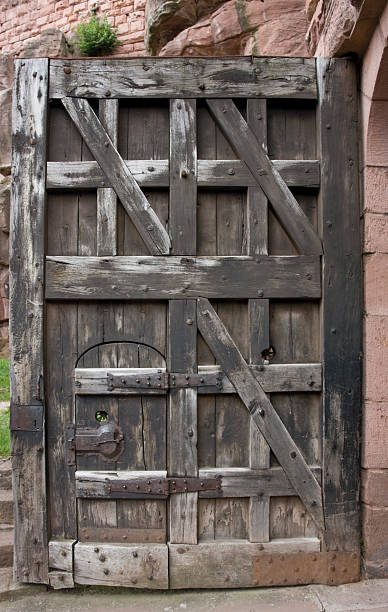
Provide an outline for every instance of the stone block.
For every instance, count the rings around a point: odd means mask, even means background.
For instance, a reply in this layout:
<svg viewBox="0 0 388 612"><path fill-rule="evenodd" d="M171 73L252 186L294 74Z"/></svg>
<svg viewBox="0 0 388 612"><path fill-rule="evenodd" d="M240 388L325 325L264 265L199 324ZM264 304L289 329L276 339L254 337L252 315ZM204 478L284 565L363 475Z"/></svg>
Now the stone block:
<svg viewBox="0 0 388 612"><path fill-rule="evenodd" d="M318 0L306 0L306 9L305 7L307 18L310 22L315 12L318 2Z"/></svg>
<svg viewBox="0 0 388 612"><path fill-rule="evenodd" d="M161 49L160 56L203 56L210 55L214 56L251 54L264 55L307 55L304 37L307 23L304 8L304 0L290 0L286 5L279 0L274 0L269 6L265 5L259 0L242 0L238 2L230 0L211 14L203 18L194 25L183 31Z"/></svg>
<svg viewBox="0 0 388 612"><path fill-rule="evenodd" d="M388 316L370 315L365 318L364 327L364 397L366 400L378 402L388 401Z"/></svg>
<svg viewBox="0 0 388 612"><path fill-rule="evenodd" d="M20 55L20 57L28 58L31 57L66 57L71 56L71 54L64 35L59 29L47 29L41 33L38 37L28 43Z"/></svg>
<svg viewBox="0 0 388 612"><path fill-rule="evenodd" d="M9 233L10 211L10 177L5 177L0 185L0 231L4 232Z"/></svg>
<svg viewBox="0 0 388 612"><path fill-rule="evenodd" d="M364 216L364 253L371 253L375 252L382 253L388 253L388 216L383 214L367 213ZM388 192L387 197L388 199Z"/></svg>
<svg viewBox="0 0 388 612"><path fill-rule="evenodd" d="M378 253L364 256L364 282L365 310L368 315L388 315L388 254ZM370 355L366 354L368 360ZM388 235L385 240L388 242ZM387 222L385 227L388 227Z"/></svg>
<svg viewBox="0 0 388 612"><path fill-rule="evenodd" d="M365 207L365 212L384 213L388 213L388 167L380 167L366 166L364 171Z"/></svg>
<svg viewBox="0 0 388 612"><path fill-rule="evenodd" d="M363 529L364 552L366 575L367 578L383 578L388 576L388 508L382 508L372 507L364 504L362 521Z"/></svg>
<svg viewBox="0 0 388 612"><path fill-rule="evenodd" d="M387 469L378 470L368 469L363 469L361 473L361 501L368 505L382 507L388 507L388 463L387 465Z"/></svg>
<svg viewBox="0 0 388 612"><path fill-rule="evenodd" d="M0 168L11 166L11 125L12 103L12 89L11 88L0 91Z"/></svg>
<svg viewBox="0 0 388 612"><path fill-rule="evenodd" d="M388 140L387 136L388 130L388 100L380 100L378 101L374 101L370 110L367 137L366 165L383 166L388 167Z"/></svg>
<svg viewBox="0 0 388 612"><path fill-rule="evenodd" d="M388 467L388 446L386 437L388 429L388 402L365 402L363 407L362 424L362 438L363 442L361 452L361 464L364 469L384 469Z"/></svg>
<svg viewBox="0 0 388 612"><path fill-rule="evenodd" d="M12 87L13 75L13 63L14 57L13 55L1 54L0 57L0 90L8 89Z"/></svg>

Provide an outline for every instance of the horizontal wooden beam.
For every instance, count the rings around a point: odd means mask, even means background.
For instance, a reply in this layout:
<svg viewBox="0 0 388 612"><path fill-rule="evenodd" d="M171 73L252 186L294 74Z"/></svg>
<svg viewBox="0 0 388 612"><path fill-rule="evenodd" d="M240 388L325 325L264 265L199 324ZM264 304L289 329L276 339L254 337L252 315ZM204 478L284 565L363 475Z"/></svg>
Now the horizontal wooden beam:
<svg viewBox="0 0 388 612"><path fill-rule="evenodd" d="M320 391L322 387L321 364L281 364L249 366L267 393L276 392L305 392ZM75 368L75 393L79 395L94 395L109 394L118 395L159 394L168 392L155 389L117 388L109 390L107 374L110 373L116 376L124 376L128 374L136 374L140 376L165 372L165 368L117 368ZM215 393L228 394L237 392L224 373L222 379L222 388L211 386L198 387L198 393L203 394ZM212 365L210 366L198 366L198 373L202 375L206 384L206 379L212 377L220 370L219 366Z"/></svg>
<svg viewBox="0 0 388 612"><path fill-rule="evenodd" d="M175 58L90 59L86 60L55 59L50 61L49 98L77 97L84 98L143 98L244 97L256 97L317 99L315 59L289 58L240 57L220 58L186 58Z"/></svg>
<svg viewBox="0 0 388 612"><path fill-rule="evenodd" d="M221 476L222 482L222 488L220 492L208 490L199 492L199 498L236 498L256 496L292 496L297 494L281 467L274 467L255 470L244 468L208 468L199 470L199 478L207 479ZM106 498L106 484L107 472L101 471L78 471L76 475L76 495L80 498ZM166 473L161 471L155 472L129 472L120 471L116 472L109 472L109 480L127 480L145 478L164 478ZM321 468L317 466L309 466L316 479L320 482L321 478Z"/></svg>
<svg viewBox="0 0 388 612"><path fill-rule="evenodd" d="M80 161L76 162L47 162L47 189L91 189L103 187L111 187L110 179L105 176L97 162L93 161ZM245 163L239 160L205 160L199 159L197 165L198 187L214 188L241 187L256 186L256 182ZM318 188L320 183L320 165L318 160L273 160L272 162L288 186L293 187ZM169 184L169 165L168 160L126 160L125 162L132 175L140 187L168 188Z"/></svg>
<svg viewBox="0 0 388 612"><path fill-rule="evenodd" d="M134 299L169 299L202 297L224 299L262 298L307 299L319 298L321 293L320 272L320 258L315 256L262 256L254 258L245 256L193 257L172 256L168 257L132 256L104 257L51 256L46 258L46 299L106 299L111 300Z"/></svg>

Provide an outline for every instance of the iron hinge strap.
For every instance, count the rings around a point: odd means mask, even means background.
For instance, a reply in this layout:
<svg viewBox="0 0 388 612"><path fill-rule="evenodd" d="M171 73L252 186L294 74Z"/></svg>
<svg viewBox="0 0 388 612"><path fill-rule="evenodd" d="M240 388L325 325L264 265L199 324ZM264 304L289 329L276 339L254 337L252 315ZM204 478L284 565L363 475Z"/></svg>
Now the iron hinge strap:
<svg viewBox="0 0 388 612"><path fill-rule="evenodd" d="M155 373L146 373L141 374L133 373L121 375L116 375L110 372L107 373L108 384L108 388L111 392L116 389L158 389L162 391L170 389L196 387L215 387L222 389L223 372L219 372L209 375L203 376L203 374L167 372L160 371Z"/></svg>
<svg viewBox="0 0 388 612"><path fill-rule="evenodd" d="M105 483L106 496L119 497L125 497L128 495L135 494L143 497L152 496L158 496L165 497L174 494L191 492L210 491L222 492L222 482L221 477L213 478L181 477L171 477L167 478L148 478L121 480L116 479L112 480L107 479Z"/></svg>

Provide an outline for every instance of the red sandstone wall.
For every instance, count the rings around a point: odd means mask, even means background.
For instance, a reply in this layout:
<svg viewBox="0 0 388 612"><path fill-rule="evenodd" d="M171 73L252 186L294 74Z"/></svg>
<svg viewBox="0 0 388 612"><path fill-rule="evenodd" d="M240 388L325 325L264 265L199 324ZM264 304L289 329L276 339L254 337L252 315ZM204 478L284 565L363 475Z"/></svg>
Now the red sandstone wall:
<svg viewBox="0 0 388 612"><path fill-rule="evenodd" d="M144 36L144 12L146 0L107 0L97 1L63 0L3 0L0 12L0 53L17 55L21 52L28 42L38 37L43 30L54 28L61 30L66 36L75 29L78 22L89 15L92 7L97 5L99 14L106 14L110 23L118 28L118 34L122 43L117 50L117 54L134 55L140 55L145 54Z"/></svg>

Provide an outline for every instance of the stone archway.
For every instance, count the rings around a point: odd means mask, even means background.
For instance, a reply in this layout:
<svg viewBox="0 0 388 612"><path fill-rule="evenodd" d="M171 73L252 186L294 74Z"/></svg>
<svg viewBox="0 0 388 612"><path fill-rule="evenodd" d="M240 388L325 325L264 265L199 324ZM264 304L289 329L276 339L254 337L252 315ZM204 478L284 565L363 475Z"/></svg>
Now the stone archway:
<svg viewBox="0 0 388 612"><path fill-rule="evenodd" d="M375 578L388 576L388 448L387 443L388 409L387 367L388 357L388 66L388 7L386 7L374 32L363 61L361 75L361 98L364 200L364 227L363 248L364 270L364 386L362 470L363 536L365 551L365 568L367 577Z"/></svg>

